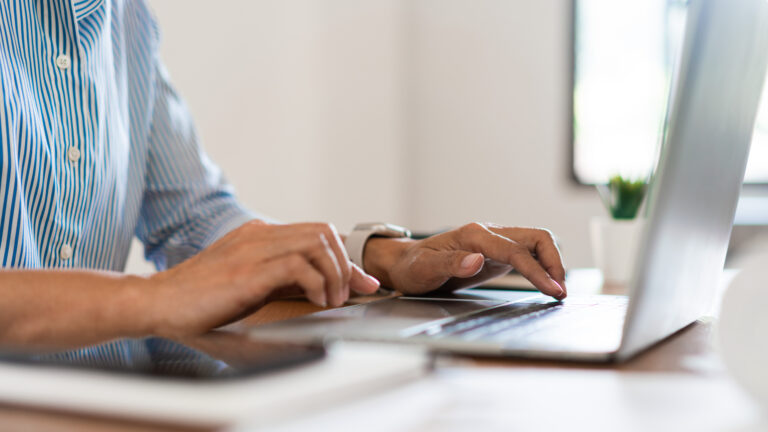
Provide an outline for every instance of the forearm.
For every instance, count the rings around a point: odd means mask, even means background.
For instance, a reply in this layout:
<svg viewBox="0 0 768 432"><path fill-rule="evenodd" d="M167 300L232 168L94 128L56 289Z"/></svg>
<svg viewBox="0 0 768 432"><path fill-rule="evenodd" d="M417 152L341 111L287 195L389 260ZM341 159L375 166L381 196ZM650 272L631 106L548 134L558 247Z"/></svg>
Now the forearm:
<svg viewBox="0 0 768 432"><path fill-rule="evenodd" d="M0 344L7 346L34 346L64 348L93 344L120 337L140 337L152 332L151 317L143 307L147 303L148 279L138 276L130 276L106 272L50 270L2 270L0 274Z"/></svg>

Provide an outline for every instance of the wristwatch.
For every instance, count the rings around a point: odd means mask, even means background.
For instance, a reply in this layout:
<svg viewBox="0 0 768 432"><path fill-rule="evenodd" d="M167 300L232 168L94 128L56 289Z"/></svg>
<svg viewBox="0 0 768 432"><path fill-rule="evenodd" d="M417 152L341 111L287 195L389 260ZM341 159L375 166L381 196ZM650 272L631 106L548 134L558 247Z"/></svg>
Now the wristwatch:
<svg viewBox="0 0 768 432"><path fill-rule="evenodd" d="M411 237L411 232L406 228L391 224L379 222L373 223L361 223L356 225L351 233L346 237L345 244L346 249L351 261L362 269L363 267L363 256L366 244L369 238L374 237L402 238Z"/></svg>

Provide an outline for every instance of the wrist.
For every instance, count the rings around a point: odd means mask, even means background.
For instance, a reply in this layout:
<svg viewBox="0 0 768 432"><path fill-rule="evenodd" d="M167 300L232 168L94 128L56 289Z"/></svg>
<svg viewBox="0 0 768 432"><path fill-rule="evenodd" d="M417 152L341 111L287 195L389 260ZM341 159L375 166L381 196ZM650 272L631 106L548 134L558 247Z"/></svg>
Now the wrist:
<svg viewBox="0 0 768 432"><path fill-rule="evenodd" d="M127 337L144 337L156 334L156 315L152 312L155 307L151 299L154 288L152 277L130 275L122 278L120 289L113 308L106 312L113 317L118 317L119 321L125 323L122 333Z"/></svg>
<svg viewBox="0 0 768 432"><path fill-rule="evenodd" d="M409 245L416 241L409 238L397 238L373 237L367 241L364 249L363 260L363 270L380 281L383 287L395 288L391 277L391 270L402 257Z"/></svg>

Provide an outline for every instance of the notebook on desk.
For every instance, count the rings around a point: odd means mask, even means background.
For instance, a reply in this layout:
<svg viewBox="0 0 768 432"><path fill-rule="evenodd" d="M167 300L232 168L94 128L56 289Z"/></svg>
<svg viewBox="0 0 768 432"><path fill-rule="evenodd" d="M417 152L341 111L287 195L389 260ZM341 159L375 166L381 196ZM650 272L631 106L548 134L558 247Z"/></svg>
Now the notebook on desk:
<svg viewBox="0 0 768 432"><path fill-rule="evenodd" d="M347 339L423 344L436 350L486 355L535 357L597 361L625 360L692 323L708 309L722 271L730 232L745 168L768 56L768 3L764 0L691 0L689 8L683 52L666 120L666 134L656 171L650 187L645 228L628 297L617 296L569 297L562 303L540 295L527 295L511 300L499 295L435 297L402 297L326 311L253 329L251 337L270 340L311 341Z"/></svg>
<svg viewBox="0 0 768 432"><path fill-rule="evenodd" d="M326 353L313 347L304 348L272 347L250 341L241 335L218 332L183 344L159 338L117 340L103 345L58 353L0 353L0 403L146 421L180 424L201 428L218 428L247 419L257 419L262 428L308 413L321 411L337 404L356 400L372 392L386 390L422 377L431 369L431 359L421 348L348 343L329 346Z"/></svg>

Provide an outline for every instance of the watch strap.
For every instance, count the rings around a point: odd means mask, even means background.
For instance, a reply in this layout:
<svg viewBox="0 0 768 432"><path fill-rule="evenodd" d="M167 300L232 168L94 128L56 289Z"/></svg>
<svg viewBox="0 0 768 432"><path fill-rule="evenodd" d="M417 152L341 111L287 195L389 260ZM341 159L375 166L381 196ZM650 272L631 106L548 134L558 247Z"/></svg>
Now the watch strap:
<svg viewBox="0 0 768 432"><path fill-rule="evenodd" d="M353 230L347 237L345 241L345 247L351 261L362 269L363 267L363 255L366 244L369 238L375 234L375 230Z"/></svg>
<svg viewBox="0 0 768 432"><path fill-rule="evenodd" d="M364 253L367 242L371 237L382 237L399 238L410 237L410 231L402 227L384 223L364 223L356 225L352 232L346 237L345 246L348 255L351 261L362 269L363 268Z"/></svg>

